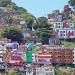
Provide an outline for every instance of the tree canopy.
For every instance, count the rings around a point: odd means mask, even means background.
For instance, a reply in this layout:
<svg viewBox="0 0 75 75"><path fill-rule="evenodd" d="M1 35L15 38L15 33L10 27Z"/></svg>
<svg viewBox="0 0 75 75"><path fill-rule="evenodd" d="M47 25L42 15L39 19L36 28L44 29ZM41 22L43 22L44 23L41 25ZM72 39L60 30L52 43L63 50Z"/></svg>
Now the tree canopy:
<svg viewBox="0 0 75 75"><path fill-rule="evenodd" d="M37 18L36 24L32 27L38 28L36 29L39 31L36 31L37 36L39 37L41 42L43 43L41 44L48 44L49 42L50 31L49 28L48 21L46 17L41 17Z"/></svg>
<svg viewBox="0 0 75 75"><path fill-rule="evenodd" d="M11 2L6 6L13 9L21 13L21 14L25 12L27 12L27 10L22 7L18 7L15 3Z"/></svg>
<svg viewBox="0 0 75 75"><path fill-rule="evenodd" d="M12 2L6 6L8 7L6 8L11 8L15 10L21 14L24 19L27 26L27 27L31 27L32 23L33 24L35 17L31 14L28 12L27 11L25 8L16 6L16 4Z"/></svg>
<svg viewBox="0 0 75 75"><path fill-rule="evenodd" d="M1 7L5 7L12 2L11 1L11 0L0 0L0 5Z"/></svg>
<svg viewBox="0 0 75 75"><path fill-rule="evenodd" d="M10 41L17 41L19 43L23 42L23 35L21 31L22 30L20 30L13 26L8 27L4 28L2 35L2 36L7 38L10 39L12 40Z"/></svg>
<svg viewBox="0 0 75 75"><path fill-rule="evenodd" d="M48 28L48 21L46 17L39 17L37 20L39 28Z"/></svg>
<svg viewBox="0 0 75 75"><path fill-rule="evenodd" d="M69 0L69 4L72 6L75 6L75 0Z"/></svg>
<svg viewBox="0 0 75 75"><path fill-rule="evenodd" d="M75 0L69 0L69 2L67 2L71 5L69 6L72 6L75 11Z"/></svg>

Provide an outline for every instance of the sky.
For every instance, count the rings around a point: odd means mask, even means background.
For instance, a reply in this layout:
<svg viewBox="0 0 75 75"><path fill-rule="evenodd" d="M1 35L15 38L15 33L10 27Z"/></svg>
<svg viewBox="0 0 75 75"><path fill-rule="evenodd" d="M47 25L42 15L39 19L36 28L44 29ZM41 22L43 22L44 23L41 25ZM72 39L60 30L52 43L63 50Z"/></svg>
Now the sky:
<svg viewBox="0 0 75 75"><path fill-rule="evenodd" d="M68 4L68 0L11 0L15 3L16 3L17 6L22 7L26 9L27 9L28 12L32 14L36 17L46 16L54 10L60 9L58 10L63 10L64 6L64 5Z"/></svg>

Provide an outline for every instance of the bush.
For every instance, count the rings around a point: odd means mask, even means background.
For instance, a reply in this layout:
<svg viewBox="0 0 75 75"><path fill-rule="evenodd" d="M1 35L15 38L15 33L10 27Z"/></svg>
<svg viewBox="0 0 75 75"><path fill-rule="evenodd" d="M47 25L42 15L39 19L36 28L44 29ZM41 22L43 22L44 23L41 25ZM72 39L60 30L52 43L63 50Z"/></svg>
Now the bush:
<svg viewBox="0 0 75 75"><path fill-rule="evenodd" d="M2 35L4 38L11 39L12 42L15 41L19 42L17 43L22 43L24 38L21 30L14 26L9 26L11 27L7 27L3 29Z"/></svg>
<svg viewBox="0 0 75 75"><path fill-rule="evenodd" d="M16 75L16 72L13 70L9 70L8 75Z"/></svg>

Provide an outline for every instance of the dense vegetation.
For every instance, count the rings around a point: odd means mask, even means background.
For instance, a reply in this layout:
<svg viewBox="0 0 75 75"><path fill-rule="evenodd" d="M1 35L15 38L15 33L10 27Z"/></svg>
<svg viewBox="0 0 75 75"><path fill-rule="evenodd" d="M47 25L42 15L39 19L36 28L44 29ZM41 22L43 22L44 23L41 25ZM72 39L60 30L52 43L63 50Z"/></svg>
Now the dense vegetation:
<svg viewBox="0 0 75 75"><path fill-rule="evenodd" d="M23 35L21 31L22 30L17 29L16 26L12 26L4 28L2 32L3 32L2 35L2 36L6 38L7 37L9 39L11 39L11 41L17 41L18 43L22 43L24 38L23 39Z"/></svg>
<svg viewBox="0 0 75 75"><path fill-rule="evenodd" d="M32 14L30 14L29 12L27 12L27 10L22 7L18 7L18 6L16 6L16 4L12 2L11 2L11 0L8 0L5 2L5 0L1 0L1 4L0 5L2 5L3 7L11 8L17 11L17 12L20 12L22 16L24 17L25 22L28 28L32 29L32 26L35 30L38 30L38 32L36 32L37 35L39 37L41 42L42 42L44 45L45 43L48 44L48 40L50 35L50 32L49 32L49 25L48 25L48 22L46 17L40 17L36 19ZM5 3L5 4L4 3ZM6 35L6 34L5 35Z"/></svg>
<svg viewBox="0 0 75 75"><path fill-rule="evenodd" d="M69 4L75 9L75 0L69 0Z"/></svg>

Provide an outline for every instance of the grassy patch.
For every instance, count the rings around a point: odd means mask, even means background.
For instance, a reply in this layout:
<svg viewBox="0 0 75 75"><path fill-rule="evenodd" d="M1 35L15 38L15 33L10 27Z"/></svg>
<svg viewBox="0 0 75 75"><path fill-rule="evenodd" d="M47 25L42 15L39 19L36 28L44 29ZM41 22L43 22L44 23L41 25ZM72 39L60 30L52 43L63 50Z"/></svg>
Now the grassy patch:
<svg viewBox="0 0 75 75"><path fill-rule="evenodd" d="M71 48L75 48L75 42L74 42L62 41L62 42L65 47Z"/></svg>

